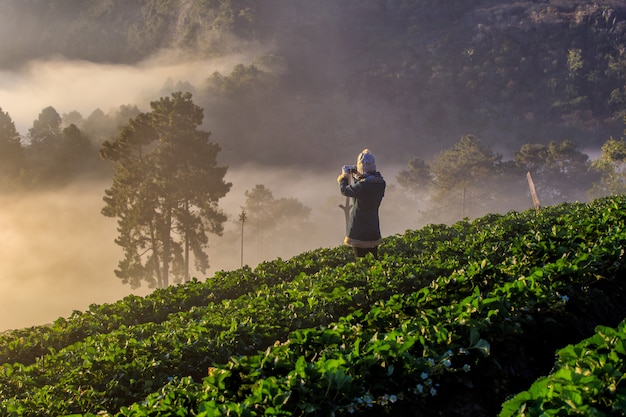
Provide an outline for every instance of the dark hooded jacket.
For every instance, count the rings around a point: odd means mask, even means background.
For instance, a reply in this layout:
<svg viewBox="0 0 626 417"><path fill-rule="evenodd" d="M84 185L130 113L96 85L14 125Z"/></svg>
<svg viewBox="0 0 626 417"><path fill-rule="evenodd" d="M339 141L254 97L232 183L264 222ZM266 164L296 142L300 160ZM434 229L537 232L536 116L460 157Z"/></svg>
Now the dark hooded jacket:
<svg viewBox="0 0 626 417"><path fill-rule="evenodd" d="M371 248L376 247L382 242L379 221L379 207L385 192L386 184L382 176L379 172L370 172L360 176L355 179L355 184L351 185L347 176L340 178L339 183L341 194L347 197L355 198L354 204L351 210L347 228L347 235L344 241L347 245L362 248Z"/></svg>

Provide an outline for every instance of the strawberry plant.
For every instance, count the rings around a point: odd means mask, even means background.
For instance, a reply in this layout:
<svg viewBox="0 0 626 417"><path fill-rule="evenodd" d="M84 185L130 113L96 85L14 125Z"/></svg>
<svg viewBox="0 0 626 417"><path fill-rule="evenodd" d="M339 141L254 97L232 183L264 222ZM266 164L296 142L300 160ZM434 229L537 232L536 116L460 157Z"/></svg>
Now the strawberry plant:
<svg viewBox="0 0 626 417"><path fill-rule="evenodd" d="M616 329L599 325L593 336L576 344L568 346L558 351L555 369L550 375L540 378L526 391L520 393L505 402L499 415L500 417L557 415L564 416L583 415L590 416L613 416L626 414L626 388L624 384L626 377L626 321L622 321Z"/></svg>

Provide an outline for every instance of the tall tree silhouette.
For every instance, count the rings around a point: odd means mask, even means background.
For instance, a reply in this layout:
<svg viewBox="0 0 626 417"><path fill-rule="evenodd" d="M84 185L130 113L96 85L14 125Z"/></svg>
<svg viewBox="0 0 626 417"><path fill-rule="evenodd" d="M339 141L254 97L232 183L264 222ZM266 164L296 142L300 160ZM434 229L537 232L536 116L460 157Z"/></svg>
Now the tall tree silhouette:
<svg viewBox="0 0 626 417"><path fill-rule="evenodd" d="M170 285L170 274L177 280L189 280L190 260L192 253L197 271L205 272L210 263L204 250L208 244L208 231L220 235L227 217L218 206L218 201L230 190L231 184L223 181L228 167L217 165L219 146L209 140L210 133L197 129L203 122L203 109L194 104L190 93L178 93L151 103L152 112L142 113L132 119L115 140L104 142L101 152L103 158L116 163L112 187L105 190L103 215L118 218L118 237L115 242L123 248L125 256L115 272L118 277L133 287L139 287L144 280L151 286L164 287Z"/></svg>

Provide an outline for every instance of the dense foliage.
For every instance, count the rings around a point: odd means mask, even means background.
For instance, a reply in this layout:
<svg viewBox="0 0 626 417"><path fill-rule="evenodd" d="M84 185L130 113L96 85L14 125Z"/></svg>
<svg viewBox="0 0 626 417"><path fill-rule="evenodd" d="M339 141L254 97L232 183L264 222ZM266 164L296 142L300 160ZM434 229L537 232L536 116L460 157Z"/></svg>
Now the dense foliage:
<svg viewBox="0 0 626 417"><path fill-rule="evenodd" d="M192 101L191 94L179 92L151 103L151 112L143 113L131 120L114 141L106 141L101 148L101 157L116 163L112 186L105 190L103 215L116 218L119 234L115 241L124 250L124 259L119 262L115 273L123 282L137 288L145 280L153 286L167 287L172 279L189 281L191 257L196 270L204 274L210 265L207 253L209 231L220 236L227 218L218 205L218 201L227 194L233 184L223 181L228 167L218 165L217 156L221 148L209 140L210 133L198 129L204 117L203 110Z"/></svg>
<svg viewBox="0 0 626 417"><path fill-rule="evenodd" d="M351 260L348 248L322 249L240 270L220 273L205 282L196 281L157 291L146 298L128 297L115 304L96 306L46 327L25 329L1 335L0 413L10 416L63 414L135 416L300 415L361 414L492 416L502 412L512 416L523 401L502 403L551 371L556 349L563 361L582 348L564 348L594 334L596 326L616 326L626 315L622 300L626 229L626 197L610 197L587 204L565 204L534 211L491 215L449 226L433 225L384 239L380 259ZM619 391L613 396L598 394L602 410L619 410L623 400ZM583 347L603 355L606 348L596 336ZM623 370L621 361L614 361L613 382ZM598 327L600 333L616 341L613 331ZM547 385L539 379L530 391L535 393ZM617 344L611 360L624 355ZM594 382L599 393L603 384ZM564 378L559 370L553 378Z"/></svg>
<svg viewBox="0 0 626 417"><path fill-rule="evenodd" d="M622 383L626 369L624 362L626 358L626 321L622 321L616 329L600 325L593 336L577 344L568 346L558 351L555 371L533 383L529 390L519 394L505 403L500 417L506 417L522 414L526 416L561 415L609 416L626 414L626 392Z"/></svg>

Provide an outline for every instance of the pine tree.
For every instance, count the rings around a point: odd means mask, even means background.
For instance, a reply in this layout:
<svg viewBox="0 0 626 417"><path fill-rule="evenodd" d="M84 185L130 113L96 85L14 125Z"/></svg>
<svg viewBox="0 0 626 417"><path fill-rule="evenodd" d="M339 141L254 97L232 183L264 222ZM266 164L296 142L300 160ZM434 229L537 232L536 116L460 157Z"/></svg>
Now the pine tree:
<svg viewBox="0 0 626 417"><path fill-rule="evenodd" d="M125 256L115 272L119 278L137 288L145 280L150 286L165 287L170 284L170 274L177 280L189 280L190 258L193 253L196 269L204 274L210 263L204 250L208 245L207 231L221 235L226 216L218 207L218 200L226 195L232 184L223 181L228 167L217 165L217 156L221 147L209 140L210 133L198 129L204 118L203 109L193 103L191 93L178 93L151 103L151 112L141 113L130 122L113 142L105 142L101 150L102 158L116 163L112 187L105 190L103 215L118 218L119 235L115 242L123 248Z"/></svg>

